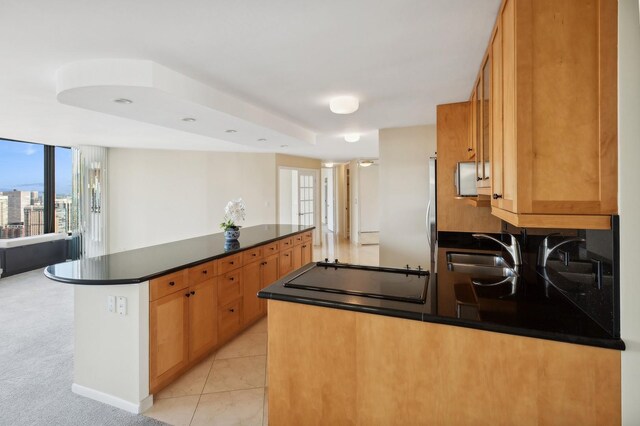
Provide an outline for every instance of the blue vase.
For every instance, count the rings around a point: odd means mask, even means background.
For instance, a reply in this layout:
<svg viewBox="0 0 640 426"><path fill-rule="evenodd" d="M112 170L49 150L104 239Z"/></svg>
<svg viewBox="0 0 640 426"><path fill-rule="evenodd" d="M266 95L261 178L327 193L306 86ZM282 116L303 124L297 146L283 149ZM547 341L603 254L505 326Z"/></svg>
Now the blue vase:
<svg viewBox="0 0 640 426"><path fill-rule="evenodd" d="M230 229L225 231L224 232L225 240L228 241L234 241L238 239L240 235L240 230L238 229Z"/></svg>

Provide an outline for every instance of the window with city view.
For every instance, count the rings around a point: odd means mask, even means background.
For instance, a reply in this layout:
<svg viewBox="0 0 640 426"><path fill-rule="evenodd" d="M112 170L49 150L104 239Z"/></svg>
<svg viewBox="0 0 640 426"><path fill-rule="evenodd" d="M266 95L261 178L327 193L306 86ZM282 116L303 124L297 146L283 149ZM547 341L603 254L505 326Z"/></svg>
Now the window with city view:
<svg viewBox="0 0 640 426"><path fill-rule="evenodd" d="M71 202L71 149L59 147L46 147L45 145L0 139L0 238L5 239L39 235L48 232L70 232ZM55 152L54 172L55 178L55 193L47 194L46 176L53 173L46 174L46 165L48 153L46 148L50 148L48 152ZM46 204L49 196L55 201L51 206L55 213L55 219L53 224L46 223Z"/></svg>

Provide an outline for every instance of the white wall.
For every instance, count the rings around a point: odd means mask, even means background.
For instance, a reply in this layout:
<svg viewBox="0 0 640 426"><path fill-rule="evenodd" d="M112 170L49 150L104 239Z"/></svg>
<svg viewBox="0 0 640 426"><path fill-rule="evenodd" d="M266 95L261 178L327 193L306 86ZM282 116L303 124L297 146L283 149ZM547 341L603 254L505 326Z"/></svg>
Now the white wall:
<svg viewBox="0 0 640 426"><path fill-rule="evenodd" d="M327 175L327 207L327 227L329 231L335 232L336 229L335 224L335 181L334 177L335 173L335 168L329 168Z"/></svg>
<svg viewBox="0 0 640 426"><path fill-rule="evenodd" d="M157 150L113 149L109 151L109 222L110 252L118 252L193 237L220 232L219 223L223 220L225 204L231 199L242 197L247 205L247 216L243 226L248 226L264 223L275 223L276 183L275 154L228 153Z"/></svg>
<svg viewBox="0 0 640 426"><path fill-rule="evenodd" d="M366 167L359 166L359 198L358 202L359 226L359 235L358 239L360 244L379 244L380 219L379 174L379 167L376 163Z"/></svg>
<svg viewBox="0 0 640 426"><path fill-rule="evenodd" d="M425 216L429 195L428 170L428 158L434 155L436 148L436 125L383 129L379 131L380 172L380 199L381 203L379 265L387 266L404 267L407 263L413 267L421 266L427 270L430 265L428 252L427 231Z"/></svg>
<svg viewBox="0 0 640 426"><path fill-rule="evenodd" d="M292 193L292 174L290 169L279 169L279 183L280 187L279 196L279 224L293 224L292 207L293 200Z"/></svg>
<svg viewBox="0 0 640 426"><path fill-rule="evenodd" d="M359 167L357 161L355 160L349 162L349 181L350 179L349 187L350 207L349 211L350 219L350 241L354 244L359 244Z"/></svg>
<svg viewBox="0 0 640 426"><path fill-rule="evenodd" d="M640 157L640 25L639 2L635 0L619 0L619 7L619 204L621 233L620 238L621 273L621 334L628 350L622 352L622 399L623 425L640 425L640 345L640 291L638 267L640 256L640 199L638 195L640 180L640 168L638 164Z"/></svg>

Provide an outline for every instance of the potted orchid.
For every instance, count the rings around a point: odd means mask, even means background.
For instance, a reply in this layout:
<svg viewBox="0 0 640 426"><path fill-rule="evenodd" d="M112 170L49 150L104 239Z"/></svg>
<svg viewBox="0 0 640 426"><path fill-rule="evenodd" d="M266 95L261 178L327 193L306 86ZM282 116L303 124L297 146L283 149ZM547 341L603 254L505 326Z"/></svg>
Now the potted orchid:
<svg viewBox="0 0 640 426"><path fill-rule="evenodd" d="M238 239L240 235L240 227L237 223L245 219L246 214L245 211L245 204L241 197L237 199L229 201L226 206L224 220L219 226L224 230L225 240L229 241L233 241Z"/></svg>

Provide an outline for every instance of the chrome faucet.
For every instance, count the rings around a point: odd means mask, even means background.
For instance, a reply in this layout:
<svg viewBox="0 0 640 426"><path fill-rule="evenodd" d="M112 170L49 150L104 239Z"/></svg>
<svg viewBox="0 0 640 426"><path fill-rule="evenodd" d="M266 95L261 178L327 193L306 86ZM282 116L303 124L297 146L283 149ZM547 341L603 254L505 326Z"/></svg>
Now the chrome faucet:
<svg viewBox="0 0 640 426"><path fill-rule="evenodd" d="M513 266L516 267L522 265L520 246L518 240L511 234L504 232L504 234L510 236L511 240L509 245L508 245L497 239L489 235L483 234L472 234L473 237L479 239L488 239L493 241L501 245L511 256L514 263Z"/></svg>
<svg viewBox="0 0 640 426"><path fill-rule="evenodd" d="M553 233L546 236L538 248L537 265L544 268L547 266L547 262L549 257L555 250L564 245L573 242L584 242L587 241L583 238L577 237L573 237L566 239L551 247L549 247L549 241L550 237L559 235L561 235L557 233Z"/></svg>

